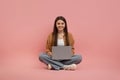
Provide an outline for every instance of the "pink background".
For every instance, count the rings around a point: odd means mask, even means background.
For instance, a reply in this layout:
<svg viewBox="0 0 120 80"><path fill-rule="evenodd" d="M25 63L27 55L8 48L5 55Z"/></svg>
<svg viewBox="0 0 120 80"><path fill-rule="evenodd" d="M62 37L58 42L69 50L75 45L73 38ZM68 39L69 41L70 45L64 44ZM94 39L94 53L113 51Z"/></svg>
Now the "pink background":
<svg viewBox="0 0 120 80"><path fill-rule="evenodd" d="M118 0L0 0L0 80L19 80L17 79L26 80L42 80L40 79L46 80L50 79L55 80L59 78L60 76L61 80L67 79L72 80L81 80L79 79L86 80L109 80L120 80L120 44L120 1ZM45 65L39 62L38 57L40 53L45 51L45 47L46 39L48 35L53 29L54 19L60 15L64 16L67 19L69 32L70 31L73 35L75 40L75 45L76 53L80 54L83 56L83 60L81 64L78 67L76 71L50 71L45 69Z"/></svg>

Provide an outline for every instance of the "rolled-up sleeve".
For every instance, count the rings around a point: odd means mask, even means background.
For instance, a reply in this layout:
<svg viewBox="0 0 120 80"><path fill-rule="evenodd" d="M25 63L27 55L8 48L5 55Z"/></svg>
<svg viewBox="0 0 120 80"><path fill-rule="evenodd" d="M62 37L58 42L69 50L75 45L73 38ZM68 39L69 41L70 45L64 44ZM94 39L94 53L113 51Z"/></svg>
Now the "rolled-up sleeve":
<svg viewBox="0 0 120 80"><path fill-rule="evenodd" d="M72 51L74 55L75 52L74 44L75 42L73 36L70 32L69 35L70 44L72 47Z"/></svg>
<svg viewBox="0 0 120 80"><path fill-rule="evenodd" d="M46 44L46 53L49 54L47 53L51 52L52 42L52 34L50 34L47 39Z"/></svg>

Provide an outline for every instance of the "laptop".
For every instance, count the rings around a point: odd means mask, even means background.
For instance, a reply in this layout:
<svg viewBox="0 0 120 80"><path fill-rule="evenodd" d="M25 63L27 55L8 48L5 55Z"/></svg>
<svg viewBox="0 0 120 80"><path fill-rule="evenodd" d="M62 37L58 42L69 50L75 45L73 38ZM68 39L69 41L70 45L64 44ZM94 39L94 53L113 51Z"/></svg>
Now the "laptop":
<svg viewBox="0 0 120 80"><path fill-rule="evenodd" d="M72 55L73 55L72 52L72 47L70 46L53 46L52 49L52 59L55 60L67 60L71 59Z"/></svg>

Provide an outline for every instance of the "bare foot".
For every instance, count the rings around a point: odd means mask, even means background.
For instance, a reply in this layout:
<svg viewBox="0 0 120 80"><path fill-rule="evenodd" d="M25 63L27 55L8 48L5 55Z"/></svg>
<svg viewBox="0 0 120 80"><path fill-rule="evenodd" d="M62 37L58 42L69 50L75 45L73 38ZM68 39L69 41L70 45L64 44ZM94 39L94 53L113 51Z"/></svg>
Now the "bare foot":
<svg viewBox="0 0 120 80"><path fill-rule="evenodd" d="M70 65L66 65L64 66L64 70L76 70L77 66L76 64L72 64Z"/></svg>
<svg viewBox="0 0 120 80"><path fill-rule="evenodd" d="M50 70L52 69L52 66L49 64L48 63L47 69Z"/></svg>

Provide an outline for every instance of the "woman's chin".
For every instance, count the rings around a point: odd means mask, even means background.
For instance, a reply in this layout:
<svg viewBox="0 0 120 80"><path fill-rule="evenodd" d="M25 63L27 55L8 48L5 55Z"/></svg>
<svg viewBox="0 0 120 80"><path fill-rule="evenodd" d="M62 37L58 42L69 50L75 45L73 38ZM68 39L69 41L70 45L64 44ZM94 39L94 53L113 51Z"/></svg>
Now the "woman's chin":
<svg viewBox="0 0 120 80"><path fill-rule="evenodd" d="M60 30L57 31L61 32L64 31L62 30L64 29Z"/></svg>

